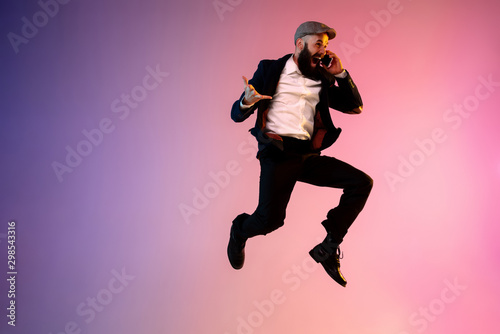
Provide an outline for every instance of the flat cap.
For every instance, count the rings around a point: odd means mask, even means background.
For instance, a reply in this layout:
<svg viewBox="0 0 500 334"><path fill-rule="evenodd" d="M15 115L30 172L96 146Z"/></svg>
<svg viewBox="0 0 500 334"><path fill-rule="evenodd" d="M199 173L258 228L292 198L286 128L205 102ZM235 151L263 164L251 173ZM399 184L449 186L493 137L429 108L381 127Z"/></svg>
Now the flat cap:
<svg viewBox="0 0 500 334"><path fill-rule="evenodd" d="M297 29L295 33L294 40L294 44L298 38L301 38L307 35L310 35L323 33L327 33L329 40L335 38L336 34L335 30L322 23L314 21L306 21L300 25Z"/></svg>

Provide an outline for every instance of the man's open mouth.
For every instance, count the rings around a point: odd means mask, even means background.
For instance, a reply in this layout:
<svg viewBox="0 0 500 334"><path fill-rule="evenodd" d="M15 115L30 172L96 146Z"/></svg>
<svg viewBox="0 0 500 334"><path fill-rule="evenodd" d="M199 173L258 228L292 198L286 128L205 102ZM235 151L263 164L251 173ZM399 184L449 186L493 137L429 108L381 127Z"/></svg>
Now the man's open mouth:
<svg viewBox="0 0 500 334"><path fill-rule="evenodd" d="M314 65L316 65L320 62L321 58L322 57L312 57L312 61Z"/></svg>

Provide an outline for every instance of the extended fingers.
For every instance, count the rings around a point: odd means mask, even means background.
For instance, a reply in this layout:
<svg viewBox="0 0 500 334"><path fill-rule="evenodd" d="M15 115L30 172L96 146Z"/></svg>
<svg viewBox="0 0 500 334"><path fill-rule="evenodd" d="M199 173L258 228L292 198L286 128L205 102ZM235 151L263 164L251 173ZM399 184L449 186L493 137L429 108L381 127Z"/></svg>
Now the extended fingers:
<svg viewBox="0 0 500 334"><path fill-rule="evenodd" d="M245 87L249 86L248 85L248 79L244 76L242 76L244 83Z"/></svg>
<svg viewBox="0 0 500 334"><path fill-rule="evenodd" d="M263 95L259 95L257 96L261 99L272 99L272 97L271 96Z"/></svg>
<svg viewBox="0 0 500 334"><path fill-rule="evenodd" d="M263 95L259 94L252 85L248 83L248 79L244 76L242 76L243 82L244 80L245 100L248 101L254 101L250 103L254 103L260 100L265 99L272 99L272 97L271 96Z"/></svg>

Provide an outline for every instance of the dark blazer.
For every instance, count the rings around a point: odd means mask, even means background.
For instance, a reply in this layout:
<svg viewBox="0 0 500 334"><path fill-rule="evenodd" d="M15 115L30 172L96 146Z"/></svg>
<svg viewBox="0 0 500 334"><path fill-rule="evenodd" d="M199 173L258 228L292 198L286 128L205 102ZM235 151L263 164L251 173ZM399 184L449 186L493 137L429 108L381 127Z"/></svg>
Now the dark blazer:
<svg viewBox="0 0 500 334"><path fill-rule="evenodd" d="M362 109L362 100L357 88L349 74L346 78L340 79L333 76L325 77L321 78L322 86L319 96L319 102L316 106L316 110L313 134L311 140L311 149L318 152L332 145L337 139L342 129L335 127L331 119L329 108L335 109L345 113L354 114L359 114ZM269 109L270 100L266 99L259 101L249 109L242 111L240 108L240 102L244 96L244 92L240 98L233 104L231 112L231 118L236 122L241 122L247 119L257 109L257 117L255 127L249 131L257 138L259 145L259 152L267 145L272 144L283 149L283 141L281 137L277 135L263 132L265 126L267 113ZM289 54L277 60L261 60L252 78L249 82L259 94L273 96L275 94L281 73L287 61L292 56ZM334 85L336 81L338 85Z"/></svg>

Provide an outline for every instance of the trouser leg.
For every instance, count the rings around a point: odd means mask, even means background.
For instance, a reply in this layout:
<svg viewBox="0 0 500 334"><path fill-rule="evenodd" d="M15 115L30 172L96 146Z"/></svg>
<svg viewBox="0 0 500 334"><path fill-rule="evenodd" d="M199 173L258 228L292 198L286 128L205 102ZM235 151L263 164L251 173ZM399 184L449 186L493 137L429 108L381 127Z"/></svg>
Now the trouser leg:
<svg viewBox="0 0 500 334"><path fill-rule="evenodd" d="M293 189L300 171L300 156L282 151L272 146L261 151L260 160L261 170L259 186L259 203L254 213L238 224L238 234L245 238L249 238L258 235L264 235L275 230L283 225L286 214L286 209Z"/></svg>
<svg viewBox="0 0 500 334"><path fill-rule="evenodd" d="M352 166L335 158L331 157L317 155L313 155L305 160L303 171L297 180L319 186L323 186L343 189L343 193L337 206L329 211L327 215L327 219L321 223L330 234L334 242L341 243L349 228L363 208L371 191L373 185L373 181L368 175Z"/></svg>

